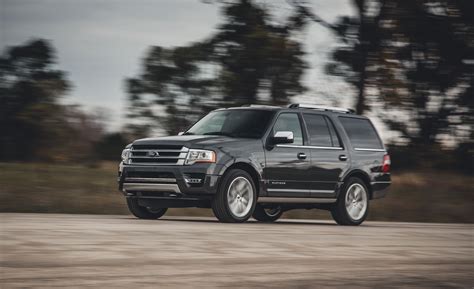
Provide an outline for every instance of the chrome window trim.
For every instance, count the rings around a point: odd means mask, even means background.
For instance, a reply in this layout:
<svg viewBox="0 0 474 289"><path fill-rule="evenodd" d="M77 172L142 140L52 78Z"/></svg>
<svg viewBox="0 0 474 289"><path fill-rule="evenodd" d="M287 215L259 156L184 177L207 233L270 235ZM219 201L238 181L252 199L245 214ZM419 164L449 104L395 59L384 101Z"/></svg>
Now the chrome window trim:
<svg viewBox="0 0 474 289"><path fill-rule="evenodd" d="M364 148L354 148L355 151L371 151L382 152L386 152L386 150L384 149L380 149Z"/></svg>
<svg viewBox="0 0 474 289"><path fill-rule="evenodd" d="M318 146L314 146L296 145L277 145L277 147L297 148L301 148L316 149L334 150L343 150L343 148L341 147L330 147Z"/></svg>

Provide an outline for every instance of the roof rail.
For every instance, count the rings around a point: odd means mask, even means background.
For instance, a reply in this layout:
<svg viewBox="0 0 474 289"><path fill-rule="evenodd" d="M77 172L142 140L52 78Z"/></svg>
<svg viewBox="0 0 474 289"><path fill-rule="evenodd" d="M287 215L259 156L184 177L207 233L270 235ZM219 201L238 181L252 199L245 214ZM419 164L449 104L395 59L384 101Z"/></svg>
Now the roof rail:
<svg viewBox="0 0 474 289"><path fill-rule="evenodd" d="M352 114L355 113L355 110L346 108L333 107L317 105L305 104L294 103L289 105L288 104L288 108L303 108L320 110L324 111L328 111L344 113Z"/></svg>
<svg viewBox="0 0 474 289"><path fill-rule="evenodd" d="M261 104L245 104L240 107L254 107L269 108L282 108L278 106L267 105Z"/></svg>

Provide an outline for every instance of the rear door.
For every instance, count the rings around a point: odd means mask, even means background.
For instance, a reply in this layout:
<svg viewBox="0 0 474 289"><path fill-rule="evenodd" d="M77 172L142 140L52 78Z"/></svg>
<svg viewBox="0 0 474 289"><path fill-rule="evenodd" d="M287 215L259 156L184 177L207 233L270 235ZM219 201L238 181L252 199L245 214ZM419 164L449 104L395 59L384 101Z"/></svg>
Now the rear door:
<svg viewBox="0 0 474 289"><path fill-rule="evenodd" d="M294 143L288 144L280 144L266 148L265 154L266 160L266 165L264 169L264 176L266 180L268 196L283 197L306 197L310 195L309 184L310 178L308 172L310 165L310 150L304 146L304 132L299 113L287 112L282 112L277 118L270 133L269 137L273 136L276 131L291 131L294 135Z"/></svg>
<svg viewBox="0 0 474 289"><path fill-rule="evenodd" d="M382 141L371 121L366 118L354 116L340 116L339 119L350 141L352 147L351 160L353 165L365 171L370 177L373 190L382 190L390 185L390 172L382 172L383 163L385 154L387 153Z"/></svg>
<svg viewBox="0 0 474 289"><path fill-rule="evenodd" d="M309 172L311 176L310 187L310 195L314 197L331 197L335 196L335 192L339 185L342 175L349 166L349 156L330 118L324 114L310 113L304 113L303 118L307 128L309 145L311 157L311 162Z"/></svg>

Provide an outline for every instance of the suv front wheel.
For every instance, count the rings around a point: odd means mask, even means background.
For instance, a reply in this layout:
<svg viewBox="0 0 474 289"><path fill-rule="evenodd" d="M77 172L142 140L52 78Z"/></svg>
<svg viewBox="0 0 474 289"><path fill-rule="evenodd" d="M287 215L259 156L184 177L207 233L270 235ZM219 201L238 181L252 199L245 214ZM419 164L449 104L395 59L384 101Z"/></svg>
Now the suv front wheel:
<svg viewBox="0 0 474 289"><path fill-rule="evenodd" d="M369 200L368 190L363 181L358 178L353 177L346 181L336 203L331 210L331 214L336 222L341 225L354 225L352 226L360 225L366 218L368 214Z"/></svg>
<svg viewBox="0 0 474 289"><path fill-rule="evenodd" d="M223 177L221 185L212 202L212 209L216 217L222 222L233 223L240 222L244 222L250 218L254 211L256 203L256 198L257 194L255 185L250 175L245 171L238 169L232 169Z"/></svg>

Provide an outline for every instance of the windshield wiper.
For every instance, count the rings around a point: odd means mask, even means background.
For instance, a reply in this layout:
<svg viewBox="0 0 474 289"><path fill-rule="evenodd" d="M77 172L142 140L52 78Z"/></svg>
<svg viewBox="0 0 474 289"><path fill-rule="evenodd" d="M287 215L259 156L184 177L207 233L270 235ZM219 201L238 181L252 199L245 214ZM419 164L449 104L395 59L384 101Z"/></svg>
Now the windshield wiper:
<svg viewBox="0 0 474 289"><path fill-rule="evenodd" d="M219 132L221 131L217 132L218 131L214 132L211 132L203 133L203 135L219 135L231 137L236 137L233 134L224 132Z"/></svg>
<svg viewBox="0 0 474 289"><path fill-rule="evenodd" d="M194 133L190 132L186 132L181 135L194 135Z"/></svg>

